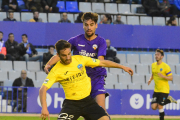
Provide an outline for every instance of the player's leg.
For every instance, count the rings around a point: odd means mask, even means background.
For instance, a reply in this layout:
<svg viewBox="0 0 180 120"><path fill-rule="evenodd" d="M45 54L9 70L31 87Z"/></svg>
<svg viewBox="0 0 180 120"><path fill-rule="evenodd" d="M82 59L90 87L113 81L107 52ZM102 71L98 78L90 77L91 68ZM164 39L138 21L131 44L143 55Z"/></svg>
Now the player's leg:
<svg viewBox="0 0 180 120"><path fill-rule="evenodd" d="M76 120L80 117L81 113L81 110L79 106L78 108L78 104L77 106L73 101L69 100L64 100L62 109L59 115L58 116L57 120Z"/></svg>
<svg viewBox="0 0 180 120"><path fill-rule="evenodd" d="M165 115L164 111L163 106L158 104L159 114L159 116L160 120L164 120L164 115Z"/></svg>
<svg viewBox="0 0 180 120"><path fill-rule="evenodd" d="M153 110L157 110L158 106L158 103L153 103L152 105L151 103L151 107Z"/></svg>
<svg viewBox="0 0 180 120"><path fill-rule="evenodd" d="M158 93L154 92L153 95L153 97L151 103L151 107L154 111L155 110L158 108L158 97L159 99Z"/></svg>
<svg viewBox="0 0 180 120"><path fill-rule="evenodd" d="M97 96L96 94L95 100L98 104L100 106L107 112L105 106L105 94L98 94Z"/></svg>
<svg viewBox="0 0 180 120"><path fill-rule="evenodd" d="M166 104L171 103L176 103L177 105L177 101L171 96L168 96L167 100L166 101L165 100Z"/></svg>
<svg viewBox="0 0 180 120"><path fill-rule="evenodd" d="M97 120L109 120L109 117L108 116L104 116L99 119Z"/></svg>

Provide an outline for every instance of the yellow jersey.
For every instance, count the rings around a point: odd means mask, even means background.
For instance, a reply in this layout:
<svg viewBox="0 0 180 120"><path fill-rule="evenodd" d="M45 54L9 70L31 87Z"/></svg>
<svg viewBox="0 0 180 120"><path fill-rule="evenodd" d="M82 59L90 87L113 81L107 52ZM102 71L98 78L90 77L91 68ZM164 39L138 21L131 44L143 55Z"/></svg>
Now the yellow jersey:
<svg viewBox="0 0 180 120"><path fill-rule="evenodd" d="M62 86L64 90L66 99L75 100L79 100L84 98L90 95L91 89L91 80L87 75L85 66L92 67L92 68L95 67L99 66L100 62L100 60L84 56L79 55L76 55L72 56L72 61L70 64L66 65L63 64L59 61L52 69L49 73L45 80L43 84L45 86L49 89L54 83L59 82Z"/></svg>
<svg viewBox="0 0 180 120"><path fill-rule="evenodd" d="M170 88L169 87L168 80L165 79L158 76L158 73L160 73L165 76L170 76L172 75L171 70L171 69L168 64L167 64L163 62L159 65L158 66L156 61L155 63L152 63L152 73L155 84L155 87L154 92L169 93Z"/></svg>

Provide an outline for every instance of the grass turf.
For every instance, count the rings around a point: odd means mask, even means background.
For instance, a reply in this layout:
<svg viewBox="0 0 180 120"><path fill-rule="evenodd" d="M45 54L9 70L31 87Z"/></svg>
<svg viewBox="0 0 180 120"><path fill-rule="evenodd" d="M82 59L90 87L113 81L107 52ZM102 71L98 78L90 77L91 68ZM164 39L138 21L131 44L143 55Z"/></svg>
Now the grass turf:
<svg viewBox="0 0 180 120"><path fill-rule="evenodd" d="M0 120L42 120L38 117L31 117L21 116L23 117L15 116L0 116ZM159 119L155 119L145 118L146 119L140 118L114 118L111 120L157 120ZM57 118L55 117L50 117L50 120L57 120ZM176 119L164 119L167 120L178 120ZM83 120L83 118L79 118L78 120ZM47 118L46 120L48 120Z"/></svg>

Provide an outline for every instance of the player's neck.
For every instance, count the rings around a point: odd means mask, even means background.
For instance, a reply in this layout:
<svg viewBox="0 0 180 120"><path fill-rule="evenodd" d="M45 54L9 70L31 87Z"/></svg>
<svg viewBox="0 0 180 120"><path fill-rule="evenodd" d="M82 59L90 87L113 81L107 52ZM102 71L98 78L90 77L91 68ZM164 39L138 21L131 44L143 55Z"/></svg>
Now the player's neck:
<svg viewBox="0 0 180 120"><path fill-rule="evenodd" d="M85 38L89 41L93 40L98 36L94 34L93 36L89 37L88 38L85 34Z"/></svg>
<svg viewBox="0 0 180 120"><path fill-rule="evenodd" d="M160 65L162 62L162 60L158 60L160 61L157 61L157 65Z"/></svg>

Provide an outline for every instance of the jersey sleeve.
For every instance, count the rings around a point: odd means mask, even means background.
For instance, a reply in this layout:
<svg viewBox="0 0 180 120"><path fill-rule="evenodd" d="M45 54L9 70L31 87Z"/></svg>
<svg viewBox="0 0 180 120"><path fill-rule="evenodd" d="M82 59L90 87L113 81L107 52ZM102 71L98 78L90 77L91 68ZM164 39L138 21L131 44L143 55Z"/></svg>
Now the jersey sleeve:
<svg viewBox="0 0 180 120"><path fill-rule="evenodd" d="M52 71L50 72L49 72L48 76L46 78L43 83L43 85L47 87L48 89L52 87L51 86L56 82L57 77L53 71Z"/></svg>
<svg viewBox="0 0 180 120"><path fill-rule="evenodd" d="M68 41L71 45L71 46L72 51L75 47L75 39L74 38L70 38Z"/></svg>
<svg viewBox="0 0 180 120"><path fill-rule="evenodd" d="M98 45L99 49L98 47L98 53L97 57L102 56L106 56L106 49L107 47L105 39L102 39L99 46Z"/></svg>
<svg viewBox="0 0 180 120"><path fill-rule="evenodd" d="M167 65L166 68L166 76L171 76L172 74L171 69L169 65Z"/></svg>
<svg viewBox="0 0 180 120"><path fill-rule="evenodd" d="M95 59L90 57L82 56L85 63L85 66L89 67L93 67L91 68L99 66L100 62L100 60L99 59Z"/></svg>

